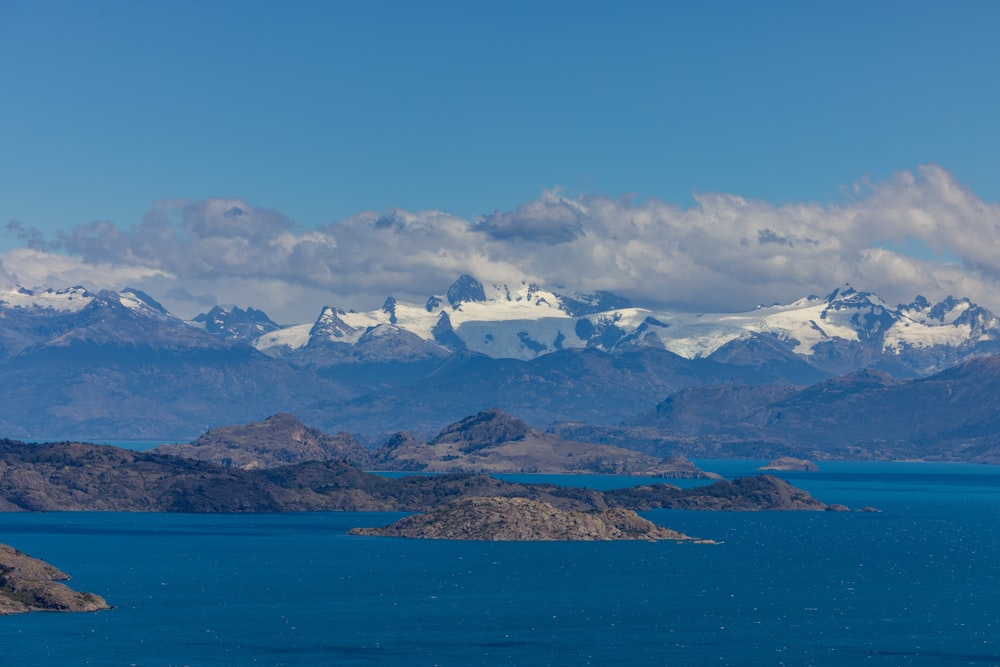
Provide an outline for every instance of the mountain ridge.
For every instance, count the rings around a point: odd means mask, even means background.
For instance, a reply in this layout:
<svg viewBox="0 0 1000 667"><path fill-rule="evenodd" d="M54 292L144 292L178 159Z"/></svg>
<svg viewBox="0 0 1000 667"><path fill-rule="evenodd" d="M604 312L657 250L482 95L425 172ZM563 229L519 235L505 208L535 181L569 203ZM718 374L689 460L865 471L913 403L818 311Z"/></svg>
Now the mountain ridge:
<svg viewBox="0 0 1000 667"><path fill-rule="evenodd" d="M35 291L20 288L0 293L0 379L9 397L0 406L0 432L22 438L148 439L189 440L216 426L256 421L279 412L293 413L328 432L348 431L369 445L405 429L418 438L429 438L446 425L493 406L544 427L571 421L610 428L689 388L730 385L811 386L826 379L871 368L902 380L929 377L946 369L999 352L1000 328L995 315L965 299L949 297L935 304L920 296L898 307L846 285L822 297L812 295L789 304L758 307L745 313L673 313L639 308L609 293L584 294L530 284L486 284L466 275L445 292L415 304L388 297L379 309L364 314L327 305L316 322L282 327L254 308L215 309L189 322L172 315L152 297L137 290L89 291L81 287Z"/></svg>

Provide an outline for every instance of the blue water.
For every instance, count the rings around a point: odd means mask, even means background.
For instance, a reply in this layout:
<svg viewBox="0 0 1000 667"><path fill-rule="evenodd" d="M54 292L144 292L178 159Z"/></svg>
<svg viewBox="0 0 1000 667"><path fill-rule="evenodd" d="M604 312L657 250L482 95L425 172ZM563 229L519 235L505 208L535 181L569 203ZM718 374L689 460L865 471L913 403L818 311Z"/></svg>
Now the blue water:
<svg viewBox="0 0 1000 667"><path fill-rule="evenodd" d="M658 510L644 515L677 530L723 542L715 546L666 543L484 543L423 541L347 536L350 526L387 524L400 513L328 513L260 515L185 515L105 513L0 514L0 539L73 573L73 587L102 594L117 608L96 614L33 614L0 618L0 659L3 665L410 665L987 665L1000 664L1000 471L997 467L924 464L824 464L822 472L782 474L825 501L881 508L881 513L713 513ZM727 475L752 472L757 462L698 462ZM604 487L608 478L582 477L578 481Z"/></svg>

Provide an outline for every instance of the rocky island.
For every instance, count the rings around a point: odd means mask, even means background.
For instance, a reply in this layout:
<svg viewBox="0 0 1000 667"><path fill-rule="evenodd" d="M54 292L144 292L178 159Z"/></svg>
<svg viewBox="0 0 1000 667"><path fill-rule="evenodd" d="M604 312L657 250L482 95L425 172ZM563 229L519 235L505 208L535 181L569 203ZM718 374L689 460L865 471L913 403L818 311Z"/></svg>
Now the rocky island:
<svg viewBox="0 0 1000 667"><path fill-rule="evenodd" d="M41 560L32 557L8 545L0 544L0 615L5 615L37 611L87 612L111 609L103 597L95 594L75 591L58 582L70 579L69 575Z"/></svg>
<svg viewBox="0 0 1000 667"><path fill-rule="evenodd" d="M697 540L676 531L659 526L637 515L634 511L619 508L593 512L568 511L558 509L550 504L517 497L467 497L452 502L423 514L406 517L388 526L377 528L354 528L349 533L355 535L400 537L428 539L488 541L608 541L612 540L683 541L712 542L705 540Z"/></svg>
<svg viewBox="0 0 1000 667"><path fill-rule="evenodd" d="M819 470L818 466L811 461L804 459L792 457L779 457L772 460L767 464L758 468L761 471L788 471L815 472Z"/></svg>

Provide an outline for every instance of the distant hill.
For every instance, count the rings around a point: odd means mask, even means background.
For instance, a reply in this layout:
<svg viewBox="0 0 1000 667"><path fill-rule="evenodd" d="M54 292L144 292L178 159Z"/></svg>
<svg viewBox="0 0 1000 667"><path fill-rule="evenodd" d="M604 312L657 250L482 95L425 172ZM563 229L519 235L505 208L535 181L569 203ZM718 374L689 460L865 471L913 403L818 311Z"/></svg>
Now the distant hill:
<svg viewBox="0 0 1000 667"><path fill-rule="evenodd" d="M824 509L826 505L777 478L764 476L742 480L718 481L708 486L689 489L663 484L601 492L590 489L506 482L484 475L450 475L414 476L392 479L368 473L341 462L308 462L268 469L243 470L202 461L82 443L50 443L30 444L0 439L0 511L151 511L207 513L213 512L344 511L423 511L458 498L471 496L528 498L567 510L602 510L614 507L641 509L662 507L727 510L796 509Z"/></svg>
<svg viewBox="0 0 1000 667"><path fill-rule="evenodd" d="M268 468L308 461L340 461L368 469L437 472L485 472L590 473L688 478L712 478L717 476L702 471L681 456L658 458L623 448L563 440L559 436L541 432L496 407L446 427L429 442L418 441L405 433L397 433L378 449L369 451L347 432L331 436L306 426L295 417L285 414L275 415L262 422L213 429L189 444L171 444L158 446L153 452L213 462L229 467L245 469Z"/></svg>
<svg viewBox="0 0 1000 667"><path fill-rule="evenodd" d="M228 467L246 469L269 468L308 461L340 461L364 468L371 462L371 453L348 432L331 436L306 426L292 415L279 413L263 421L244 425L219 427L208 431L189 444L169 444L156 447L153 452L212 462Z"/></svg>
<svg viewBox="0 0 1000 667"><path fill-rule="evenodd" d="M655 409L627 421L621 428L603 429L566 425L563 434L611 442L625 442L654 452L660 447L694 456L726 456L772 458L785 455L812 458L951 460L1000 464L1000 355L974 359L932 376L902 381L873 369L837 377L807 387L731 385L685 389L666 398Z"/></svg>

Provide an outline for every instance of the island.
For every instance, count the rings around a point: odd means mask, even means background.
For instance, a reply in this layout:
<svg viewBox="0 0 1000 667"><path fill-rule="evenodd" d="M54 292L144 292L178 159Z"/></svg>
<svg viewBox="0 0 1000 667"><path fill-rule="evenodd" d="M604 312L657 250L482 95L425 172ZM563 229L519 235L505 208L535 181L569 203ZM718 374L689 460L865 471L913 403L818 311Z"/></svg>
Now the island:
<svg viewBox="0 0 1000 667"><path fill-rule="evenodd" d="M824 510L828 507L805 491L769 474L721 481L688 488L659 483L602 491L544 483L531 484L507 481L484 474L457 473L390 478L370 473L341 461L309 461L278 467L247 470L205 461L84 443L25 443L0 438L0 511L145 511L201 513L222 512L375 511L425 511L461 497L519 497L542 501L564 510L599 510L618 508L640 510L661 508L736 511L783 510Z"/></svg>
<svg viewBox="0 0 1000 667"><path fill-rule="evenodd" d="M761 471L788 471L815 472L819 470L818 466L809 460L791 457L778 457L767 464L758 468Z"/></svg>
<svg viewBox="0 0 1000 667"><path fill-rule="evenodd" d="M91 593L74 591L60 582L70 579L69 575L41 560L32 557L8 545L0 544L0 615L6 615L36 611L87 612L106 610L111 608L101 596Z"/></svg>
<svg viewBox="0 0 1000 667"><path fill-rule="evenodd" d="M587 512L561 510L547 503L516 497L466 497L454 501L425 513L406 517L390 525L376 528L354 528L348 533L358 535L450 540L489 541L601 541L622 540L714 542L710 540L698 540L673 530L659 526L641 517L633 511L619 508Z"/></svg>

